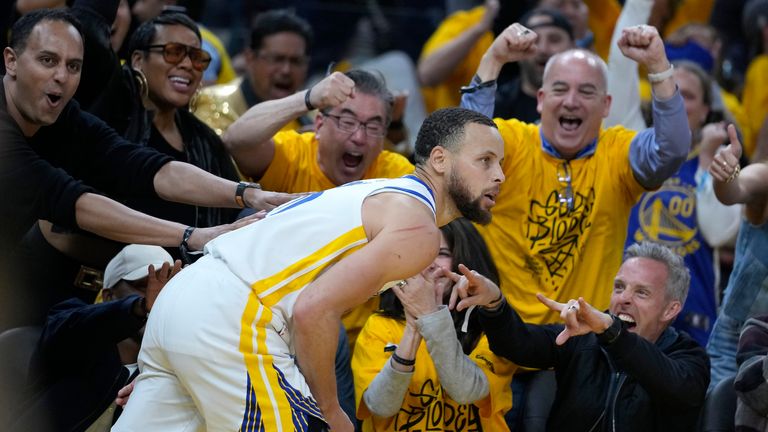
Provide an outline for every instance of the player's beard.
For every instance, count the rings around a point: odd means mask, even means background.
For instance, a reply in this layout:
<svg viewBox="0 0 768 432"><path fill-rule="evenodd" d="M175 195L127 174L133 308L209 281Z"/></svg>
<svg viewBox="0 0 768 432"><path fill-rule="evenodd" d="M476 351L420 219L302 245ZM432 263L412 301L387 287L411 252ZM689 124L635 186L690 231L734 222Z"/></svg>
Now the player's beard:
<svg viewBox="0 0 768 432"><path fill-rule="evenodd" d="M490 223L492 215L490 211L483 208L481 202L483 195L478 196L477 198L473 199L465 181L453 170L449 176L448 187L448 192L456 207L464 217L474 222L484 225Z"/></svg>

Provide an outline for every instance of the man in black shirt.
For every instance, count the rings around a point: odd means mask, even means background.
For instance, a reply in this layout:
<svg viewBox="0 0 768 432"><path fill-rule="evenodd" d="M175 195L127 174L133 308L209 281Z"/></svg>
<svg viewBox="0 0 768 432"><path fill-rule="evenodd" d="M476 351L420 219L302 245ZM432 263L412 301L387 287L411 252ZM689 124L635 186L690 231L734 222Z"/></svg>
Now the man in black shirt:
<svg viewBox="0 0 768 432"><path fill-rule="evenodd" d="M155 194L167 200L205 206L233 208L247 206L259 209L269 209L288 200L290 195L265 192L245 184L240 185L211 175L189 164L178 162L153 150L140 147L123 139L99 119L83 111L71 99L79 83L83 58L83 38L77 21L65 10L39 10L24 16L12 27L10 45L4 49L3 56L7 72L0 85L0 193L3 203L0 215L0 302L6 310L0 311L0 330L23 319L24 312L16 307L14 290L24 290L12 280L14 250L20 239L39 218L67 228L85 230L116 241L167 246L188 245L190 249L200 249L207 241L244 223L197 229L148 216L130 209L99 193L113 193L122 196L137 194Z"/></svg>
<svg viewBox="0 0 768 432"><path fill-rule="evenodd" d="M479 320L493 352L522 366L542 369L553 368L557 382L556 396L547 423L547 431L601 430L639 431L675 431L694 430L709 382L709 359L703 348L689 336L670 327L685 302L691 278L682 258L663 245L647 242L629 246L614 282L609 311L603 313L579 298L560 304L537 293L537 298L549 308L559 312L564 324L536 325L524 323L518 314L507 304L498 287L487 278L463 268L464 276L451 275L456 282L450 303L454 306L456 297L464 297L455 308L462 310L472 305L480 305Z"/></svg>

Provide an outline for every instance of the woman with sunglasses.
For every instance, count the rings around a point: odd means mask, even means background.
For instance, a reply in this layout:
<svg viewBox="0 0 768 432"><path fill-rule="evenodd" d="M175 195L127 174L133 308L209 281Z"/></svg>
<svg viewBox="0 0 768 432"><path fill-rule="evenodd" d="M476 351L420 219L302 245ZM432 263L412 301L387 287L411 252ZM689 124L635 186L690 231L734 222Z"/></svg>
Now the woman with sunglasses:
<svg viewBox="0 0 768 432"><path fill-rule="evenodd" d="M106 71L107 76L97 76L81 82L79 91L92 94L96 85L101 93L92 103L86 102L85 108L102 119L128 140L151 147L176 159L192 164L213 174L234 181L240 180L236 168L218 136L190 112L188 107L200 85L203 73L210 61L210 55L201 49L201 35L197 26L187 15L176 12L165 12L140 25L133 33L128 43L130 58L120 67L107 38L99 38L99 34L86 34L86 38L96 42L86 45L85 68L107 69L107 64L114 65L114 69ZM197 227L207 227L232 222L237 216L238 210L200 207L166 201L159 197L129 197L120 197L130 207L154 216ZM177 258L178 250L168 250ZM107 18L101 15L102 21L106 22Z"/></svg>
<svg viewBox="0 0 768 432"><path fill-rule="evenodd" d="M484 242L472 224L465 219L457 219L441 228L442 236L439 254L423 273L398 284L381 294L379 311L368 319L357 340L352 360L357 406L357 416L363 420L362 431L441 430L508 430L503 415L513 406L510 384L516 365L493 354L474 314L466 316L466 312L449 312L446 306L451 292L452 282L441 272L456 271L460 262L497 281L498 274Z"/></svg>
<svg viewBox="0 0 768 432"><path fill-rule="evenodd" d="M218 136L209 128L190 113L188 106L200 85L203 73L211 60L211 56L201 48L201 35L197 26L189 17L180 13L164 13L138 26L129 41L130 65L123 66L123 79L132 110L128 117L123 119L124 126L118 129L129 139L150 146L179 160L190 163L218 176L237 181L238 175L233 163ZM204 208L169 202L158 198L141 197L128 199L129 206L156 216L195 226L211 226L234 221L237 211L226 209Z"/></svg>

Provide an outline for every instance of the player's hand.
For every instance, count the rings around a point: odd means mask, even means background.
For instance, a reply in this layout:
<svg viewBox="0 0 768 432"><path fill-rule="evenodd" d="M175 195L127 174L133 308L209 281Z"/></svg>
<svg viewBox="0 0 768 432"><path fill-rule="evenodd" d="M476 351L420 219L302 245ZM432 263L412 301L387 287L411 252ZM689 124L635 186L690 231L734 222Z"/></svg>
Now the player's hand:
<svg viewBox="0 0 768 432"><path fill-rule="evenodd" d="M323 413L326 421L329 427L329 430L333 432L354 432L354 426L353 424L345 412L339 407L335 409L328 413Z"/></svg>

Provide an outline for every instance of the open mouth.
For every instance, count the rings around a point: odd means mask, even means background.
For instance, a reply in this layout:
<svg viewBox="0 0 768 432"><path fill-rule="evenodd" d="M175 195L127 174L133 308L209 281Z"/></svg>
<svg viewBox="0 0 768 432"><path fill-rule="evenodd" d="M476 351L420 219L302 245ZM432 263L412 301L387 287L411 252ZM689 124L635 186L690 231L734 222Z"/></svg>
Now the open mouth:
<svg viewBox="0 0 768 432"><path fill-rule="evenodd" d="M48 93L46 93L46 95L49 101L52 105L56 105L62 98L62 96L58 94Z"/></svg>
<svg viewBox="0 0 768 432"><path fill-rule="evenodd" d="M176 88L182 91L185 91L190 87L191 81L190 79L177 76L170 76L169 79L175 88Z"/></svg>
<svg viewBox="0 0 768 432"><path fill-rule="evenodd" d="M621 313L616 316L621 320L621 321L625 323L626 327L629 329L636 327L636 322L634 318L634 317L625 313Z"/></svg>
<svg viewBox="0 0 768 432"><path fill-rule="evenodd" d="M561 127L567 131L574 131L578 129L581 125L583 121L580 118L572 116L560 116L559 119L559 123Z"/></svg>
<svg viewBox="0 0 768 432"><path fill-rule="evenodd" d="M281 91L286 92L293 92L293 88L294 88L293 84L290 82L276 82L274 85L275 88Z"/></svg>
<svg viewBox="0 0 768 432"><path fill-rule="evenodd" d="M345 152L342 157L343 162L346 167L353 168L358 167L362 162L363 158L363 154L351 152Z"/></svg>
<svg viewBox="0 0 768 432"><path fill-rule="evenodd" d="M490 201L491 205L492 206L496 204L496 201L497 193L487 193L483 195L485 196L484 197Z"/></svg>

